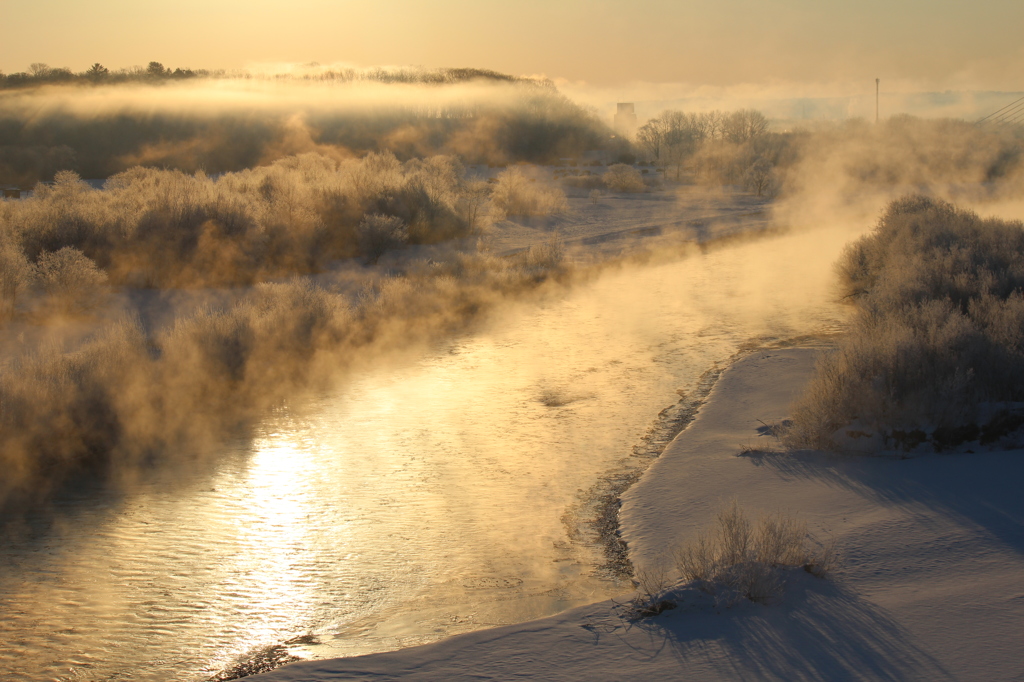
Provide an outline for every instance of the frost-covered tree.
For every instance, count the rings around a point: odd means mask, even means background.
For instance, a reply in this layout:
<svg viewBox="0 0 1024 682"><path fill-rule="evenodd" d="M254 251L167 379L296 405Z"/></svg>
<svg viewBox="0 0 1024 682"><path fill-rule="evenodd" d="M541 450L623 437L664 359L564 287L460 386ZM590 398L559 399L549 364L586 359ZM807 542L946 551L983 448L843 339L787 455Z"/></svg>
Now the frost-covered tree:
<svg viewBox="0 0 1024 682"><path fill-rule="evenodd" d="M0 319L6 320L12 317L15 309L17 293L22 290L33 280L34 270L21 249L16 245L9 243L2 243L0 247Z"/></svg>
<svg viewBox="0 0 1024 682"><path fill-rule="evenodd" d="M404 222L400 217L377 214L366 215L357 228L357 237L360 250L370 263L376 263L383 254L389 250L401 247L408 241L408 231Z"/></svg>
<svg viewBox="0 0 1024 682"><path fill-rule="evenodd" d="M754 140L766 134L768 130L768 120L761 112L750 109L744 109L733 112L725 117L723 124L724 137L734 143L740 144Z"/></svg>
<svg viewBox="0 0 1024 682"><path fill-rule="evenodd" d="M79 310L87 310L97 305L107 279L107 274L97 267L95 263L79 250L73 247L65 247L53 252L43 252L39 257L37 265L37 273L40 284L49 296L55 307L64 312Z"/></svg>
<svg viewBox="0 0 1024 682"><path fill-rule="evenodd" d="M606 185L612 190L624 192L640 192L644 191L645 187L641 174L632 166L625 164L615 164L609 166L603 177Z"/></svg>

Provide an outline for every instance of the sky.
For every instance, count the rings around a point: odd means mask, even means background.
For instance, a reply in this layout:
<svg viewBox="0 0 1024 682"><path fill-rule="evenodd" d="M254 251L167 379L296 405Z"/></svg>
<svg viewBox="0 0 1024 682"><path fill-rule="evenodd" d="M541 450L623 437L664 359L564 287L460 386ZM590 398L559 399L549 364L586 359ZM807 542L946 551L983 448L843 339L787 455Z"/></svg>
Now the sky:
<svg viewBox="0 0 1024 682"><path fill-rule="evenodd" d="M873 82L875 77L928 89L1024 89L1024 50L1018 36L1024 21L1024 1L1007 0L703 0L377 0L368 3L345 0L178 0L158 3L135 0L0 0L0 71L25 71L33 61L80 71L97 61L113 69L158 61L169 67L241 69L261 64L313 62L359 66L398 65L487 68L515 75L543 75L562 83L611 88L637 82L715 87L780 83L835 84Z"/></svg>

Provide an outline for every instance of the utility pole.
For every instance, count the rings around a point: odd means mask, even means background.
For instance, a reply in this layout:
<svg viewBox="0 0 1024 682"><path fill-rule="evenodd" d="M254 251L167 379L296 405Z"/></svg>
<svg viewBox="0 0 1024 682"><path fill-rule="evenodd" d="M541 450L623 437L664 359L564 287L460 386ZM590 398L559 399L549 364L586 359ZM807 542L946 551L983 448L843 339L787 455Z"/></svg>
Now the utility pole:
<svg viewBox="0 0 1024 682"><path fill-rule="evenodd" d="M876 125L879 121L879 101L880 79L876 77Z"/></svg>

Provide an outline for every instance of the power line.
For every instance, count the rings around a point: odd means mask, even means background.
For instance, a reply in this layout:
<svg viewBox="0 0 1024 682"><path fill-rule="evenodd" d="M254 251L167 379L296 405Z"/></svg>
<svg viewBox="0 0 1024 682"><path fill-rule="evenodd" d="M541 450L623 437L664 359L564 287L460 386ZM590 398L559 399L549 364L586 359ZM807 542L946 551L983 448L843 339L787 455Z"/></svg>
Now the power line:
<svg viewBox="0 0 1024 682"><path fill-rule="evenodd" d="M975 125L983 124L1010 125L1018 123L1024 116L1024 97L1021 97L996 111L978 120Z"/></svg>
<svg viewBox="0 0 1024 682"><path fill-rule="evenodd" d="M1004 122L1011 124L1020 122L1024 120L1024 109L1013 117Z"/></svg>
<svg viewBox="0 0 1024 682"><path fill-rule="evenodd" d="M1021 103L1007 110L998 116L994 117L993 120L1004 120L1007 118L1012 116L1021 111L1024 111L1024 102Z"/></svg>
<svg viewBox="0 0 1024 682"><path fill-rule="evenodd" d="M986 122L986 125L1004 126L1016 124L1024 120L1024 108L1019 108L1005 114L997 119L993 119Z"/></svg>

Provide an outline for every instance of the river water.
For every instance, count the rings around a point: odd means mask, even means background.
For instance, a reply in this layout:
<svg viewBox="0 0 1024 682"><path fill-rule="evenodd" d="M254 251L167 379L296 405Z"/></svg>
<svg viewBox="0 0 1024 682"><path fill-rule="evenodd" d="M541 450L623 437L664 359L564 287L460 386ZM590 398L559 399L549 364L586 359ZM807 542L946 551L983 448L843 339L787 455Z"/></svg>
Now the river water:
<svg viewBox="0 0 1024 682"><path fill-rule="evenodd" d="M7 536L0 550L0 676L5 680L204 680L254 649L290 641L289 651L303 657L355 655L423 643L482 627L526 620L626 592L630 585L601 569L602 549L579 533L575 514L596 482L629 454L661 409L676 402L712 364L726 360L753 337L786 337L836 328L839 312L829 301L828 269L846 235L812 232L751 242L671 263L618 270L538 304L512 306L473 333L414 355L385 360L347 377L335 390L268 416L255 433L187 472L158 472L124 492L84 491Z"/></svg>

